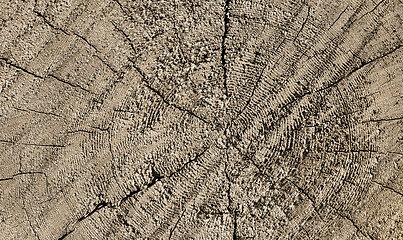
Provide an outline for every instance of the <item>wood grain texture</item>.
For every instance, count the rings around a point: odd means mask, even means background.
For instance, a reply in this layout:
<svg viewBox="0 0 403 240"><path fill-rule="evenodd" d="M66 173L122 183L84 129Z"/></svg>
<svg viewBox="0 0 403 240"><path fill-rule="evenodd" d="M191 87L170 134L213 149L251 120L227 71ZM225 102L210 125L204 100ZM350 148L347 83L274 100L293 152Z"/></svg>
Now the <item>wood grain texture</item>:
<svg viewBox="0 0 403 240"><path fill-rule="evenodd" d="M403 239L403 92L402 23L403 3L399 0L300 1L296 0L148 1L110 0L1 0L0 8L0 240L17 239L49 240L58 239L301 239Z"/></svg>

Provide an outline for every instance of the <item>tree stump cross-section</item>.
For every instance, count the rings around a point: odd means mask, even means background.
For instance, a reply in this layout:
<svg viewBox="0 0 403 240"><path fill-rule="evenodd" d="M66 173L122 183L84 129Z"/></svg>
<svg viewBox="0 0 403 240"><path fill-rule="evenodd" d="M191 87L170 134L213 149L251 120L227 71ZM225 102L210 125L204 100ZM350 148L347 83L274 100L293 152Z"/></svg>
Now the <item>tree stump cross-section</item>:
<svg viewBox="0 0 403 240"><path fill-rule="evenodd" d="M50 240L55 239L302 239L403 239L403 123L402 2L398 0L299 1L255 0L190 1L68 0L2 0L0 7L0 240L17 239Z"/></svg>

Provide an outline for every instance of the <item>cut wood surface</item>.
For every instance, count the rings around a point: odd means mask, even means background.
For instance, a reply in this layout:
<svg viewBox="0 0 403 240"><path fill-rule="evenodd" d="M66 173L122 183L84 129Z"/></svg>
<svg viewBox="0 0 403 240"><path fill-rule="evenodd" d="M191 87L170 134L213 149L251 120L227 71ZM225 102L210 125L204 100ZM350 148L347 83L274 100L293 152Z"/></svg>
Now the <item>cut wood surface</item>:
<svg viewBox="0 0 403 240"><path fill-rule="evenodd" d="M309 0L267 1L245 0L152 0L0 0L0 240L163 239L167 240L184 239L368 239L403 240L403 74L402 25L403 3L399 0Z"/></svg>

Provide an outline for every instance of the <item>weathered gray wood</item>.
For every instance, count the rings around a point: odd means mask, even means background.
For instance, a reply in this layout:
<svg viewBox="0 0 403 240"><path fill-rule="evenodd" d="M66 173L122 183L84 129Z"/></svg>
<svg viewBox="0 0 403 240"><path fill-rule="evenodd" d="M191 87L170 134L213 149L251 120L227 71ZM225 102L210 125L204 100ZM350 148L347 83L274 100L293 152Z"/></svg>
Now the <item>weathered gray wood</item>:
<svg viewBox="0 0 403 240"><path fill-rule="evenodd" d="M12 1L2 0L0 8L0 239L339 239L403 239L403 153L402 8L400 0L361 1L258 1L234 0L212 1L129 1L122 0L70 1Z"/></svg>

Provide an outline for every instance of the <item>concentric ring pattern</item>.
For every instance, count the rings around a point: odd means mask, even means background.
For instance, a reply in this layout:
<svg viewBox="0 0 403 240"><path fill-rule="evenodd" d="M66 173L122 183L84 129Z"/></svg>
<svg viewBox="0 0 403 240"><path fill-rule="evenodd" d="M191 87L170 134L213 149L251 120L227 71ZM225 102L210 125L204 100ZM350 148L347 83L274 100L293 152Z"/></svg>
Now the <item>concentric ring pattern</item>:
<svg viewBox="0 0 403 240"><path fill-rule="evenodd" d="M0 239L314 239L403 239L403 145L402 16L403 4L398 0L299 1L257 0L194 1L61 0L17 0L0 2Z"/></svg>

